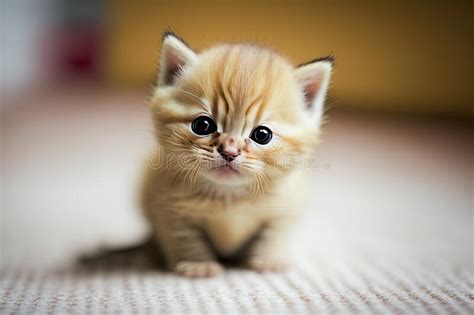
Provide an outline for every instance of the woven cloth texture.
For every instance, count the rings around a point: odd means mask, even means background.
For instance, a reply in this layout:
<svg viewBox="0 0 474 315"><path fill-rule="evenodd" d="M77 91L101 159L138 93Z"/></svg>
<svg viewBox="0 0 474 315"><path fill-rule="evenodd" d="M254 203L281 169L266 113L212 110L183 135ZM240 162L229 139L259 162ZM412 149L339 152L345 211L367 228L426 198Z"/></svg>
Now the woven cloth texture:
<svg viewBox="0 0 474 315"><path fill-rule="evenodd" d="M474 310L474 274L466 268L425 263L414 264L392 263L388 261L375 261L366 257L348 261L315 259L313 263L299 263L289 272L282 274L260 274L237 268L228 269L222 276L210 279L189 279L143 265L139 260L126 262L122 267L104 264L90 268L77 268L49 271L2 270L0 284L1 312L26 314L33 313L144 313L167 314L315 314L333 313L393 314L472 314Z"/></svg>

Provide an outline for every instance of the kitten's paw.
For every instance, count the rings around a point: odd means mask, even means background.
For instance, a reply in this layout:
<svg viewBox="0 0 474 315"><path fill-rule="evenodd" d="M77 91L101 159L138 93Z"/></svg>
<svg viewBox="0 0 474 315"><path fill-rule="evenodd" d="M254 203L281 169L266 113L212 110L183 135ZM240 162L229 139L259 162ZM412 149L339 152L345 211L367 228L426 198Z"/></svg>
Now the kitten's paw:
<svg viewBox="0 0 474 315"><path fill-rule="evenodd" d="M178 274L188 277L213 277L223 272L222 266L218 262L210 260L212 261L181 261L176 265L175 270Z"/></svg>
<svg viewBox="0 0 474 315"><path fill-rule="evenodd" d="M290 265L290 261L284 258L271 257L259 256L249 258L248 265L249 268L258 272L282 272L288 269Z"/></svg>

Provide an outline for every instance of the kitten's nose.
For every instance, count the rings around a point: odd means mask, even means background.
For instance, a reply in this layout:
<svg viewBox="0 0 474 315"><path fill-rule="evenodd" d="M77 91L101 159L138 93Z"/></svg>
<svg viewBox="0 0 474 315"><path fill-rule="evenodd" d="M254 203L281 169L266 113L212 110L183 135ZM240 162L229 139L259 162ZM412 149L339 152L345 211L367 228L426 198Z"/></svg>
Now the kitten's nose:
<svg viewBox="0 0 474 315"><path fill-rule="evenodd" d="M227 161L230 162L240 155L241 150L238 146L236 139L233 138L235 137L228 137L222 144L218 146L217 150L222 157Z"/></svg>
<svg viewBox="0 0 474 315"><path fill-rule="evenodd" d="M233 161L236 157L240 155L240 150L235 150L237 151L232 150L224 149L221 147L220 146L217 150L222 157L223 158L227 161L229 162Z"/></svg>

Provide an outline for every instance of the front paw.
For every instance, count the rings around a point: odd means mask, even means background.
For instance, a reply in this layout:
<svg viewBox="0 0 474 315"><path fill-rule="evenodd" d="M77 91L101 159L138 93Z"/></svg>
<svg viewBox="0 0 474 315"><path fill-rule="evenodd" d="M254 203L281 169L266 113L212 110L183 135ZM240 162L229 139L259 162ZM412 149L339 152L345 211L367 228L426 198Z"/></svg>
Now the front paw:
<svg viewBox="0 0 474 315"><path fill-rule="evenodd" d="M286 271L289 267L291 263L288 259L282 257L260 256L253 256L248 261L248 266L249 268L258 272L281 272Z"/></svg>
<svg viewBox="0 0 474 315"><path fill-rule="evenodd" d="M179 274L188 277L212 277L217 275L223 272L223 268L218 262L211 260L207 261L182 261L176 264L175 271Z"/></svg>

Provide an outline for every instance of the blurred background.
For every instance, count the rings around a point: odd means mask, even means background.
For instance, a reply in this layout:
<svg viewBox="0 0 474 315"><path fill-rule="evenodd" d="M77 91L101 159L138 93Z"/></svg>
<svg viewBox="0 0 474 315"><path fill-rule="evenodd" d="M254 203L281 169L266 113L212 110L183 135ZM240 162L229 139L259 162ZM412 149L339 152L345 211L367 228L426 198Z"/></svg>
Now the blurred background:
<svg viewBox="0 0 474 315"><path fill-rule="evenodd" d="M347 1L271 0L251 1L183 0L97 1L47 0L27 1L1 0L1 170L1 262L5 265L49 266L68 261L80 252L87 252L101 245L116 246L140 240L146 233L146 226L140 216L136 201L137 186L142 166L153 146L153 134L146 105L155 73L162 31L169 27L199 51L218 42L252 41L267 44L297 64L332 53L338 59L328 102L328 124L323 134L320 152L321 168L315 172L315 223L320 236L308 236L320 240L320 248L335 248L338 242L358 241L363 248L429 256L472 264L473 242L473 180L472 131L473 105L473 1Z"/></svg>

